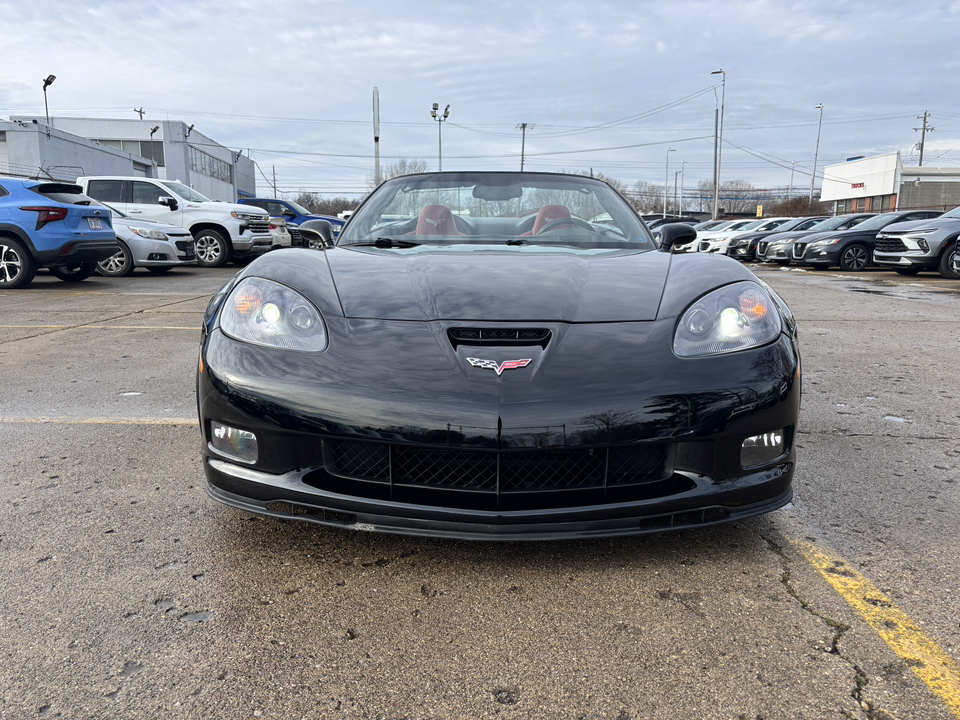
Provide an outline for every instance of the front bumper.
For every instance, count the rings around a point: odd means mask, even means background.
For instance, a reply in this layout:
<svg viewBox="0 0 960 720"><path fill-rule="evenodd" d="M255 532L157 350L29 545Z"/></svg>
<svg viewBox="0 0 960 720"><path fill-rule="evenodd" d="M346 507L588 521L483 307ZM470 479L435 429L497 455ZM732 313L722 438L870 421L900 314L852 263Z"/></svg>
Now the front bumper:
<svg viewBox="0 0 960 720"><path fill-rule="evenodd" d="M706 526L743 519L780 508L792 499L793 464L787 461L765 470L740 477L719 491L708 482L689 475L691 489L665 500L659 498L636 502L518 512L497 512L372 500L325 491L305 482L304 477L314 471L294 471L281 475L272 475L205 456L206 490L212 498L233 507L259 514L351 529L413 535L482 540L545 540L618 536Z"/></svg>
<svg viewBox="0 0 960 720"><path fill-rule="evenodd" d="M874 260L878 265L895 268L914 268L934 270L938 268L939 262L939 256L893 254L889 254L874 252Z"/></svg>
<svg viewBox="0 0 960 720"><path fill-rule="evenodd" d="M542 539L622 535L714 524L768 512L789 502L795 458L794 439L800 399L799 362L794 341L785 335L770 346L721 358L679 362L657 337L638 338L636 364L646 368L662 366L668 355L688 372L619 372L601 366L611 358L595 358L596 372L583 376L580 383L560 385L546 376L584 365L578 353L542 366L531 377L467 370L464 377L411 335L419 328L405 328L412 358L393 357L395 372L385 384L380 363L365 361L342 347L354 324L372 338L371 324L328 318L334 342L322 361L237 343L214 330L204 340L198 395L208 493L217 500L253 512L363 530L463 538ZM213 421L256 434L259 451L256 461L248 464L219 453L211 442ZM766 463L745 469L741 466L741 445L746 437L784 429L784 452ZM618 327L570 327L564 340L588 355L621 333Z"/></svg>

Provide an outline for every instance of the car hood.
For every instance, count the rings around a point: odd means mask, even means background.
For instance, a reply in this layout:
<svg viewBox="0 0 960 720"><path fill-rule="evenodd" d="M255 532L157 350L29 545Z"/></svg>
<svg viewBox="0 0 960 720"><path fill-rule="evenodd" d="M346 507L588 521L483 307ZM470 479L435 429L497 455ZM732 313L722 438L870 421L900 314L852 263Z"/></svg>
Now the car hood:
<svg viewBox="0 0 960 720"><path fill-rule="evenodd" d="M178 199L181 208L198 209L216 214L233 213L235 212L246 215L261 215L265 220L269 217L266 211L258 207L247 204L237 204L211 201L205 202L195 202Z"/></svg>
<svg viewBox="0 0 960 720"><path fill-rule="evenodd" d="M912 221L891 223L883 228L879 233L903 233L925 228L936 228L953 225L960 226L960 217L949 218L939 217Z"/></svg>
<svg viewBox="0 0 960 720"><path fill-rule="evenodd" d="M346 220L332 216L319 215L315 214L305 215L303 222L310 220L324 220L329 222L333 224L341 225L345 224Z"/></svg>
<svg viewBox="0 0 960 720"><path fill-rule="evenodd" d="M566 250L532 245L502 249L488 246L462 245L393 249L337 247L325 252L345 317L413 321L456 320L520 322L608 322L651 321L656 319L672 255L655 251L642 252Z"/></svg>

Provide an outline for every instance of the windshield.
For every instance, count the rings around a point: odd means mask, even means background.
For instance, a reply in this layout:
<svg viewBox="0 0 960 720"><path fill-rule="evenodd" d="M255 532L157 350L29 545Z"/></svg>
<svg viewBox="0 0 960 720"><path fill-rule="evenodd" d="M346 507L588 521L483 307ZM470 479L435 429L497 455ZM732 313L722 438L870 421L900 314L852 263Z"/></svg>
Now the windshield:
<svg viewBox="0 0 960 720"><path fill-rule="evenodd" d="M897 220L897 217L885 214L881 215L877 215L866 219L856 224L856 230L878 230Z"/></svg>
<svg viewBox="0 0 960 720"><path fill-rule="evenodd" d="M161 181L162 184L185 201L192 202L211 202L208 198L181 183L174 181Z"/></svg>
<svg viewBox="0 0 960 720"><path fill-rule="evenodd" d="M945 218L960 218L960 207L957 207L939 216Z"/></svg>
<svg viewBox="0 0 960 720"><path fill-rule="evenodd" d="M367 199L348 224L337 244L346 245L393 242L437 245L496 244L606 248L655 249L656 245L631 206L605 183L583 176L523 172L519 173L441 173L404 176L386 182Z"/></svg>
<svg viewBox="0 0 960 720"><path fill-rule="evenodd" d="M306 215L311 214L311 211L306 208L298 203L293 201L286 201L289 205L293 207L299 214L304 214Z"/></svg>
<svg viewBox="0 0 960 720"><path fill-rule="evenodd" d="M837 217L828 218L807 229L816 232L833 230L843 225L850 227L854 225L853 220L861 221L867 218L861 218L858 220L849 216L835 216Z"/></svg>

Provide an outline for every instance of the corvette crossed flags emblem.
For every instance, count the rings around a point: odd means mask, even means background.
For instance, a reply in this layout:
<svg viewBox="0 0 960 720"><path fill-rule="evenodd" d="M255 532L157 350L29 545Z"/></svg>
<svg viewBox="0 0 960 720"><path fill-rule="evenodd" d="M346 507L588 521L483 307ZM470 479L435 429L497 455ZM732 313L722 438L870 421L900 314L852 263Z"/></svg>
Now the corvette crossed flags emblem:
<svg viewBox="0 0 960 720"><path fill-rule="evenodd" d="M473 358L466 358L469 363L475 367L495 370L498 376L505 370L509 369L520 368L527 366L532 361L529 359L509 360L499 364L495 361L487 359Z"/></svg>

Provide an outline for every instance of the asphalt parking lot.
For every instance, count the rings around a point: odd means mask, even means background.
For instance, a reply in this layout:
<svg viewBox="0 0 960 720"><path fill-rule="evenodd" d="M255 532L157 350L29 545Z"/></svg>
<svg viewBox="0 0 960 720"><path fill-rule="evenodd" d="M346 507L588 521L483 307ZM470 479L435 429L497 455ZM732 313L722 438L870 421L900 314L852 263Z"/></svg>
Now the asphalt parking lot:
<svg viewBox="0 0 960 720"><path fill-rule="evenodd" d="M757 272L787 300L799 321L804 383L794 503L762 518L695 531L606 540L513 544L473 543L374 535L251 516L212 502L204 493L193 387L201 318L208 299L236 270L228 268L64 283L42 272L28 289L0 294L0 374L6 387L0 407L0 635L0 718L751 718L950 718L960 715L960 375L960 283L928 275L906 278L880 271L852 274L759 268Z"/></svg>

